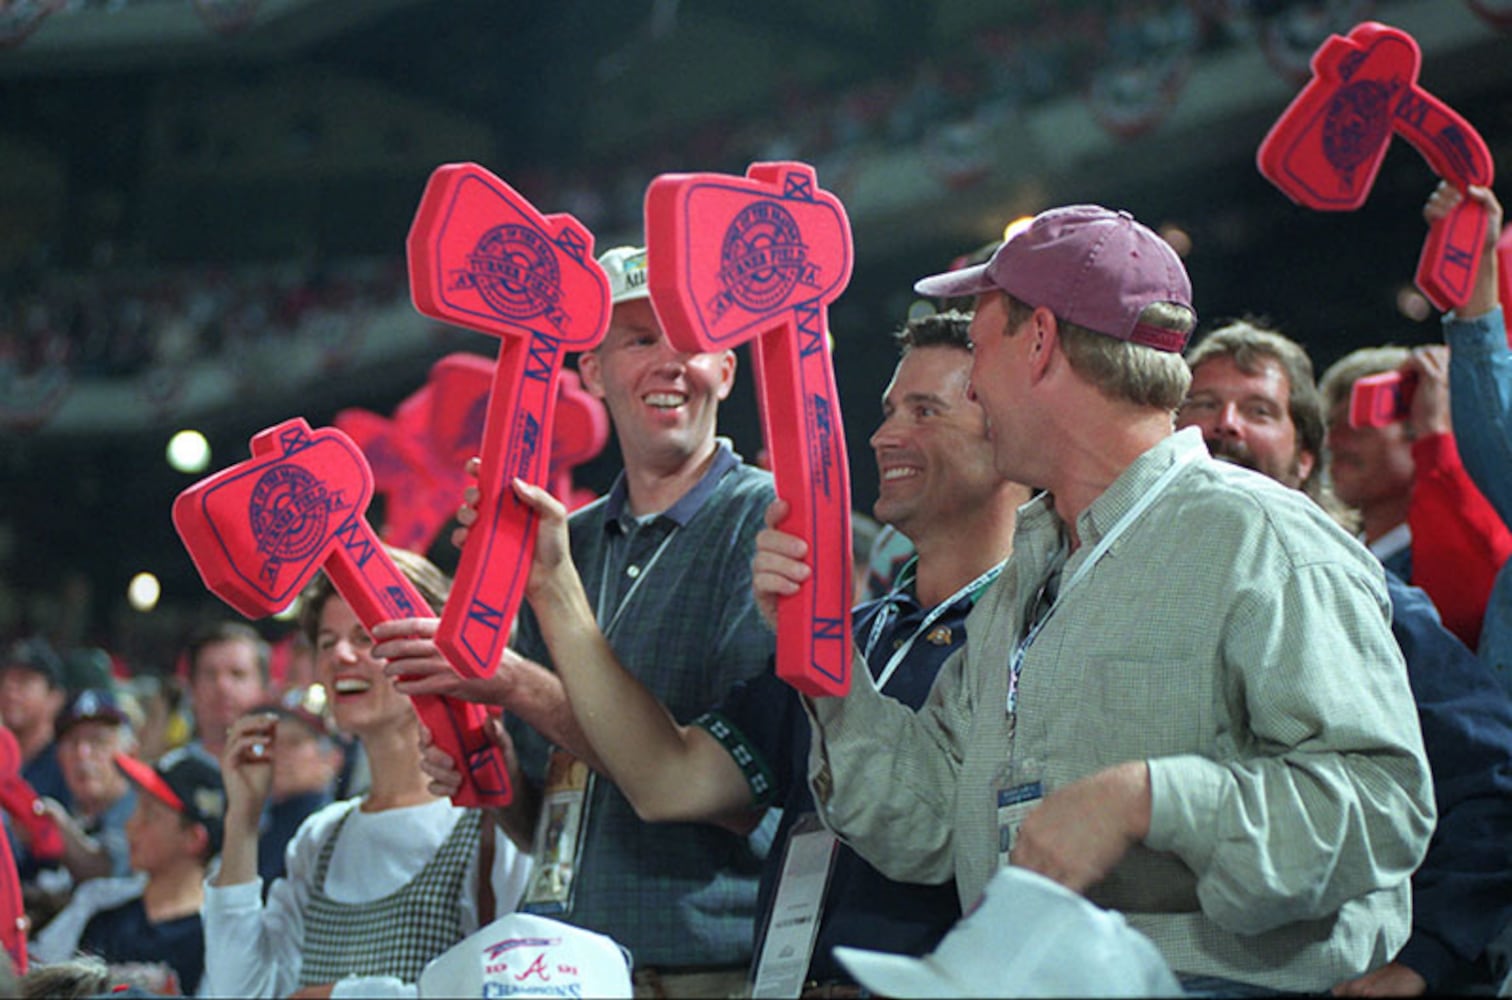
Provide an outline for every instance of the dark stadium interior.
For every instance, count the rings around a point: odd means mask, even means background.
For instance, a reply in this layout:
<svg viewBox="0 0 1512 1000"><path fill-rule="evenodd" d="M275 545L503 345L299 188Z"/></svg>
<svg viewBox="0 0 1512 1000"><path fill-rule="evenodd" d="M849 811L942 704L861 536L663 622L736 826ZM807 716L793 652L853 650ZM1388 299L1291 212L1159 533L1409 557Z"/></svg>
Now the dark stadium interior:
<svg viewBox="0 0 1512 1000"><path fill-rule="evenodd" d="M1421 156L1394 141L1368 203L1356 213L1327 215L1295 207L1254 168L1256 145L1301 84L1281 71L1316 45L1305 33L1288 54L1277 40L1342 9L1412 30L1425 50L1420 82L1475 124L1504 172L1512 166L1512 35L1491 16L1509 5L1429 0L1324 5L1278 2L1047 3L1040 0L871 0L841 4L652 0L618 4L479 0L276 0L71 2L0 47L0 328L9 367L0 450L0 634L45 630L116 648L154 670L189 614L218 602L205 593L167 517L173 496L196 478L169 470L162 453L172 431L197 426L211 440L213 470L244 458L251 434L291 415L323 424L345 406L389 413L445 352L494 352L496 341L424 320L406 303L402 241L431 168L473 159L508 180L545 212L572 211L595 232L599 249L638 240L638 195L657 172L684 170L742 171L755 158L807 160L852 212L855 276L830 315L857 508L868 509L877 484L868 442L893 354L887 335L909 313L912 281L992 239L1009 220L1053 204L1095 200L1184 233L1202 326L1243 314L1262 314L1309 347L1319 368L1357 345L1438 340L1437 317L1402 311L1424 231L1419 211L1435 179ZM748 367L724 426L748 457L761 447ZM151 616L125 606L126 580L142 569L160 577L164 600ZM280 366L280 349L324 335L325 362ZM616 467L611 450L576 476L601 491ZM231 290L198 308L194 283L213 279ZM62 398L47 395L47 374L67 379ZM354 342L382 325L382 350ZM444 566L456 563L445 541L433 553ZM182 328L169 350L163 328Z"/></svg>

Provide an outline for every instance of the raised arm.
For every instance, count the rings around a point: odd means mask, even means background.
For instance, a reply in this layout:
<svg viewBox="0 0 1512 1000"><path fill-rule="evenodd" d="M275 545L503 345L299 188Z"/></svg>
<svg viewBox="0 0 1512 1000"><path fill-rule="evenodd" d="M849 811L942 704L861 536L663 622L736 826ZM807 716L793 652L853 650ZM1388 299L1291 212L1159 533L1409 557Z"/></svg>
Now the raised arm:
<svg viewBox="0 0 1512 1000"><path fill-rule="evenodd" d="M405 695L439 694L502 708L518 716L553 744L564 748L599 771L603 769L575 719L558 674L506 647L494 675L487 678L462 678L446 660L433 641L439 618L403 618L381 623L372 630L375 640L374 655L385 660L384 673L395 681L396 690Z"/></svg>
<svg viewBox="0 0 1512 1000"><path fill-rule="evenodd" d="M1503 320L1506 303L1498 304L1499 266L1497 247L1503 221L1503 209L1491 189L1472 186L1467 195L1484 203L1488 209L1487 236L1471 297L1464 307L1444 316L1444 333L1451 352L1449 370L1452 420L1462 461L1469 476L1507 525L1512 526L1512 459L1512 357ZM1429 224L1452 209L1465 195L1448 183L1440 183L1428 201L1423 212Z"/></svg>
<svg viewBox="0 0 1512 1000"><path fill-rule="evenodd" d="M515 494L541 517L541 525L527 593L577 724L599 763L596 767L615 782L643 820L713 820L749 809L752 795L740 770L720 744L701 728L679 724L661 702L621 664L599 627L568 550L565 507L546 491L517 479Z"/></svg>

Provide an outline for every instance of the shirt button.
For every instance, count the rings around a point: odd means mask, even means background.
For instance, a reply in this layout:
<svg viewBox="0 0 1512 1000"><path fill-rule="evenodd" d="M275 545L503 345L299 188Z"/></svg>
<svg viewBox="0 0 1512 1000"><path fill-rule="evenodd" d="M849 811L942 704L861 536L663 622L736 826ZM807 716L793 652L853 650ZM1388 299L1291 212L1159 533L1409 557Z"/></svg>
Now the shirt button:
<svg viewBox="0 0 1512 1000"><path fill-rule="evenodd" d="M626 570L626 574L631 578L637 578L640 574L641 568L635 565L631 565Z"/></svg>
<svg viewBox="0 0 1512 1000"><path fill-rule="evenodd" d="M828 765L823 765L814 777L813 789L821 805L827 805L832 795L832 777Z"/></svg>

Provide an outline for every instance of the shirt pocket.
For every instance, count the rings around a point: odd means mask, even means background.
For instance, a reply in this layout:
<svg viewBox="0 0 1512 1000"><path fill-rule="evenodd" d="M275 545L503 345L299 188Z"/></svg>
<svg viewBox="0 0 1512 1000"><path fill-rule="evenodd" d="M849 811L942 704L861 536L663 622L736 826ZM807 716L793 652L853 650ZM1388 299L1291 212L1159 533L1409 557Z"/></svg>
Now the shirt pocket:
<svg viewBox="0 0 1512 1000"><path fill-rule="evenodd" d="M1213 671L1191 662L1114 655L1090 661L1085 676L1089 703L1096 706L1098 728L1087 734L1101 745L1098 752L1104 766L1129 760L1193 753L1211 757L1216 737L1213 704Z"/></svg>

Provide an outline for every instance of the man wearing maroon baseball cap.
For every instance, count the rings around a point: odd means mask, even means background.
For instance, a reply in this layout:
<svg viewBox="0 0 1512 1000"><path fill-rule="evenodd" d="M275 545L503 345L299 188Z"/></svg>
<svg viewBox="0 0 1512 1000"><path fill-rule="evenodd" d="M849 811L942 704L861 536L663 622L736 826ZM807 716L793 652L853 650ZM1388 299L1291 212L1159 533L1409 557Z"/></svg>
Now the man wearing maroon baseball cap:
<svg viewBox="0 0 1512 1000"><path fill-rule="evenodd" d="M1001 292L1047 308L1063 322L1161 351L1180 353L1195 322L1190 281L1181 260L1169 244L1124 211L1113 212L1095 205L1078 205L1044 211L1024 230L1002 244L987 262L919 280L915 289L922 294L943 299ZM1170 308L1145 318L1147 308L1162 304Z"/></svg>
<svg viewBox="0 0 1512 1000"><path fill-rule="evenodd" d="M927 705L917 714L879 695L862 668L849 696L811 701L815 735L810 777L823 820L887 876L927 884L955 879L964 907L974 902L999 866L1012 863L1038 872L1125 916L1156 944L1187 987L1221 994L1255 989L1321 992L1392 953L1409 934L1409 876L1423 856L1435 820L1431 785L1400 652L1391 636L1383 577L1369 555L1304 496L1249 470L1211 460L1197 430L1173 432L1173 417L1191 378L1180 353L1195 323L1190 283L1180 258L1160 237L1125 213L1080 204L1044 211L979 266L924 279L915 287L926 296L974 295L972 389L989 416L997 472L1044 491L1020 510L1012 560L977 606L966 643L943 668ZM764 612L807 573L800 541L770 530L759 539L753 580Z"/></svg>

